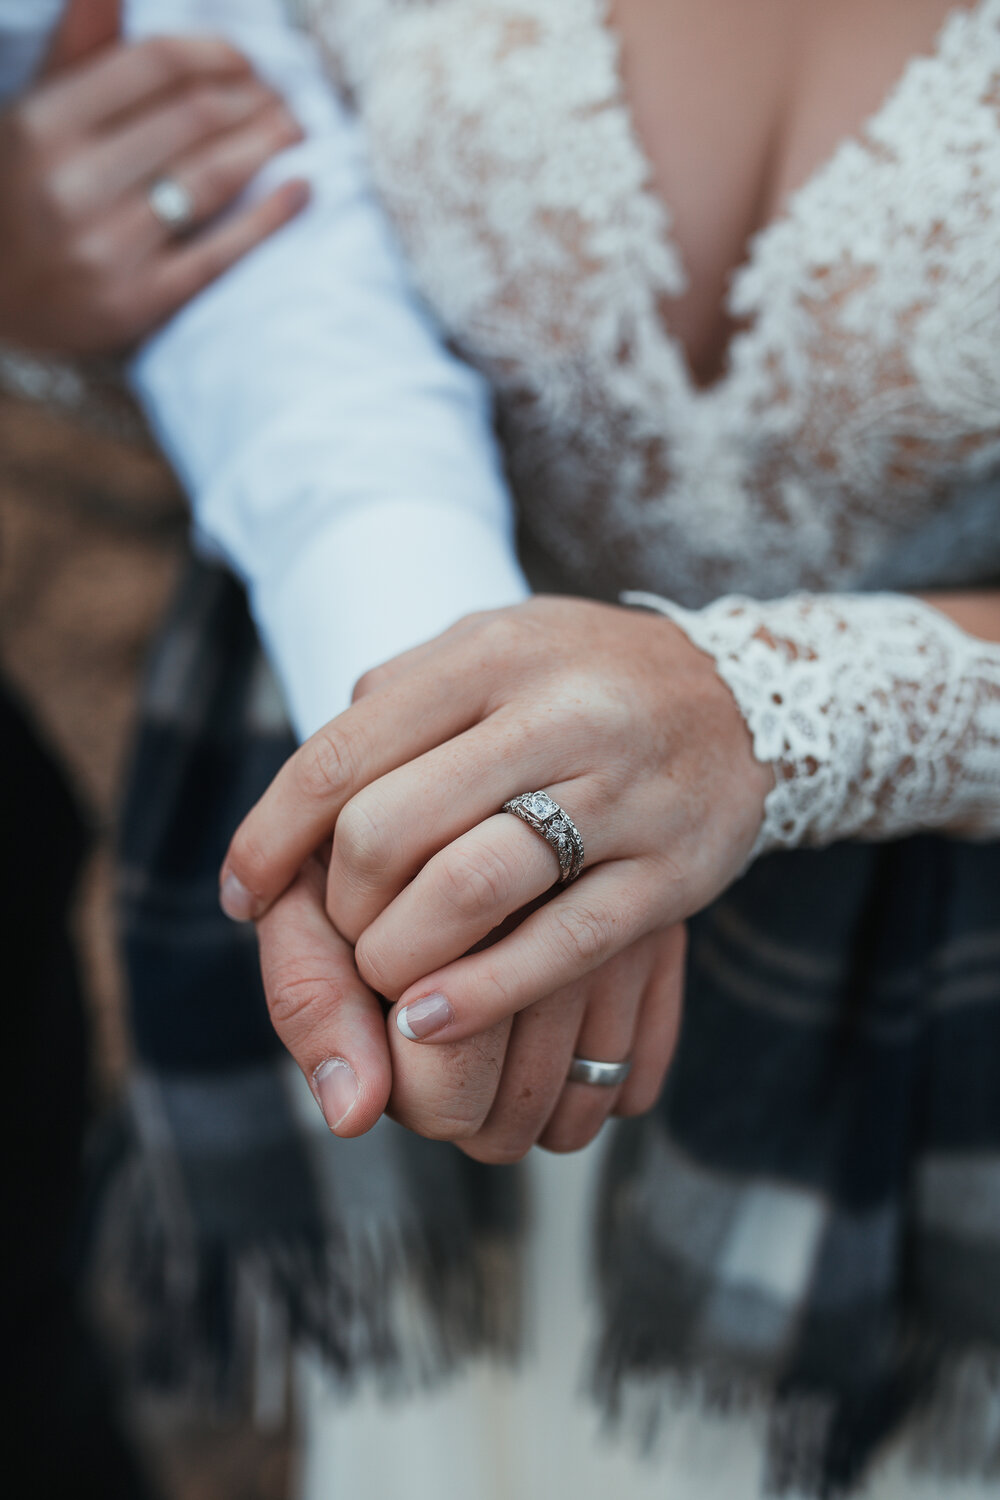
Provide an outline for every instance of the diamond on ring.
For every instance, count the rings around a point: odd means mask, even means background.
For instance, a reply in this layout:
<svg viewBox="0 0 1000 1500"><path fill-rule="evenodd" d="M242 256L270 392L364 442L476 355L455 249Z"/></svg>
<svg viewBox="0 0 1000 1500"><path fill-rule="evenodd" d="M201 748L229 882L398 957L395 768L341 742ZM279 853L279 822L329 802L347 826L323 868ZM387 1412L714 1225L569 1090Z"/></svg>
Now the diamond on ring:
<svg viewBox="0 0 1000 1500"><path fill-rule="evenodd" d="M180 234L189 228L194 221L195 211L193 199L187 189L173 177L165 174L155 181L148 190L147 199L151 211L164 228L173 234Z"/></svg>
<svg viewBox="0 0 1000 1500"><path fill-rule="evenodd" d="M519 795L505 803L502 810L515 815L543 837L553 850L559 863L561 885L573 880L582 872L585 856L583 839L575 823L553 798L543 791L534 791Z"/></svg>

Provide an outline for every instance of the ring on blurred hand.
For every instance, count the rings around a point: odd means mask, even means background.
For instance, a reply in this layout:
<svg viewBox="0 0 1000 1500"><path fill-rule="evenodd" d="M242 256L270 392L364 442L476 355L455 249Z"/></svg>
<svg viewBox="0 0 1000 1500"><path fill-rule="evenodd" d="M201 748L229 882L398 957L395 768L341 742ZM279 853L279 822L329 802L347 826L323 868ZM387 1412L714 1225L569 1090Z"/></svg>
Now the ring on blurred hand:
<svg viewBox="0 0 1000 1500"><path fill-rule="evenodd" d="M147 193L147 201L152 212L161 225L172 234L180 235L192 226L195 216L195 206L191 195L187 189L172 176L164 175L153 182Z"/></svg>
<svg viewBox="0 0 1000 1500"><path fill-rule="evenodd" d="M625 1081L631 1069L631 1060L615 1063L592 1060L574 1056L567 1076L569 1081L608 1087L616 1087Z"/></svg>
<svg viewBox="0 0 1000 1500"><path fill-rule="evenodd" d="M565 884L575 879L581 872L585 859L583 839L576 825L564 810L545 791L535 791L522 794L506 802L501 811L513 814L543 837L553 850L558 860L560 872L559 883Z"/></svg>

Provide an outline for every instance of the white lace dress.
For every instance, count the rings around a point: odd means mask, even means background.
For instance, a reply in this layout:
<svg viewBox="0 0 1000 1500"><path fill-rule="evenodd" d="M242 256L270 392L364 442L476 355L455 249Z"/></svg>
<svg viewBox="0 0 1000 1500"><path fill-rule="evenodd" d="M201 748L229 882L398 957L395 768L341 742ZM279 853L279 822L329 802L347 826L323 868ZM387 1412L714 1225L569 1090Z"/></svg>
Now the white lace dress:
<svg viewBox="0 0 1000 1500"><path fill-rule="evenodd" d="M644 590L714 657L749 722L758 756L780 768L758 848L902 835L929 826L986 838L1000 834L1000 647L972 639L934 610L898 591L1000 579L1000 0L955 7L930 54L912 59L880 109L796 192L777 220L756 237L730 288L728 311L738 326L721 379L700 389L669 326L669 301L683 293L687 277L625 98L607 0L312 0L333 66L365 121L378 187L400 230L422 291L456 345L493 381L530 564L538 579L601 598ZM677 1424L673 1448L650 1467L597 1449L596 1421L574 1397L586 1321L578 1254L592 1151L576 1162L548 1161L532 1263L539 1355L515 1382L481 1372L448 1394L387 1412L364 1403L342 1412L331 1405L310 1451L308 1496L384 1496L392 1472L400 1495L530 1500L549 1494L755 1498L759 1465L753 1431L728 1427L723 1443L703 1423ZM893 1494L905 1481L885 1470L874 1493Z"/></svg>

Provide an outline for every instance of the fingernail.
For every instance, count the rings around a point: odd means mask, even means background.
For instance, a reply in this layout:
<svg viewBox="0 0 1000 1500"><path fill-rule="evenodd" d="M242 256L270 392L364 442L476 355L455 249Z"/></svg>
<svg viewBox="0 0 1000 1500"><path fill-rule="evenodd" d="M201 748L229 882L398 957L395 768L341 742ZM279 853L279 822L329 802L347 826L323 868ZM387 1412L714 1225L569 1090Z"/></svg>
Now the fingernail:
<svg viewBox="0 0 1000 1500"><path fill-rule="evenodd" d="M314 1070L313 1080L323 1114L329 1128L336 1133L353 1109L359 1095L359 1087L355 1072L343 1058L332 1058L323 1062Z"/></svg>
<svg viewBox="0 0 1000 1500"><path fill-rule="evenodd" d="M399 1030L410 1041L423 1040L440 1031L454 1019L454 1014L451 1006L443 994L435 992L412 1003L396 1012L396 1023Z"/></svg>
<svg viewBox="0 0 1000 1500"><path fill-rule="evenodd" d="M253 919L256 903L251 893L234 874L228 873L221 882L219 898L222 909L231 920L238 922L246 922Z"/></svg>

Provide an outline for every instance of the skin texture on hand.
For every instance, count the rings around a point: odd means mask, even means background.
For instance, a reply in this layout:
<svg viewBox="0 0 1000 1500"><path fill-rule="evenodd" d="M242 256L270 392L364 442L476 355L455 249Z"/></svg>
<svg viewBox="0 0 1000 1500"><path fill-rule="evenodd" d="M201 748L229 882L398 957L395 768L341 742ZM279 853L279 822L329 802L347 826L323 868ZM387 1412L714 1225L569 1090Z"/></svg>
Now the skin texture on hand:
<svg viewBox="0 0 1000 1500"><path fill-rule="evenodd" d="M325 907L333 927L354 943L358 973L372 991L395 1003L388 1030L393 1054L393 1107L405 1122L414 1095L422 1132L456 1138L454 1107L438 1128L424 1115L423 1056L511 1027L488 1111L469 1110L479 1149L495 1160L514 1159L534 1137L582 1145L586 1129L560 1134L566 1072L572 1052L611 1061L633 1055L639 1082L624 1086L624 1106L652 1102L667 1064L679 1015L684 918L705 905L737 875L756 837L772 773L755 762L742 717L711 663L674 625L652 616L584 601L537 599L513 609L473 618L362 679L355 704L293 756L235 837L222 876L230 914L259 917L332 831ZM499 809L512 794L544 787L576 820L587 846L586 868L579 881L554 893L494 942L483 942L550 890L558 871L553 852L539 835ZM308 1005L309 1057L280 1014L275 1026L308 1074L336 1045L319 997ZM264 957L275 931L270 916L260 929ZM590 1099L603 1092L592 1085L571 1085ZM652 1086L643 1072L646 1056L656 1061Z"/></svg>
<svg viewBox="0 0 1000 1500"><path fill-rule="evenodd" d="M680 1019L685 945L683 927L652 935L576 984L467 1040L423 1048L409 1043L385 1016L381 1001L358 976L352 947L331 926L324 906L324 866L314 858L257 925L262 972L274 1027L303 1070L332 1131L345 1138L365 1133L385 1113L426 1138L453 1141L475 1159L496 1164L517 1161L535 1144L560 1152L576 1151L592 1140L608 1117L642 1114L656 1102L674 1048ZM605 1060L634 1059L627 1081L616 1089L566 1082L573 1053Z"/></svg>
<svg viewBox="0 0 1000 1500"><path fill-rule="evenodd" d="M70 0L41 79L0 113L0 337L28 349L80 355L124 352L301 209L307 195L303 182L288 182L269 196L219 219L271 157L301 138L301 130L280 99L255 76L245 58L223 41L206 37L165 37L129 44L119 41L117 0ZM193 203L194 225L183 237L176 237L156 218L147 199L150 186L163 175L174 177Z"/></svg>

